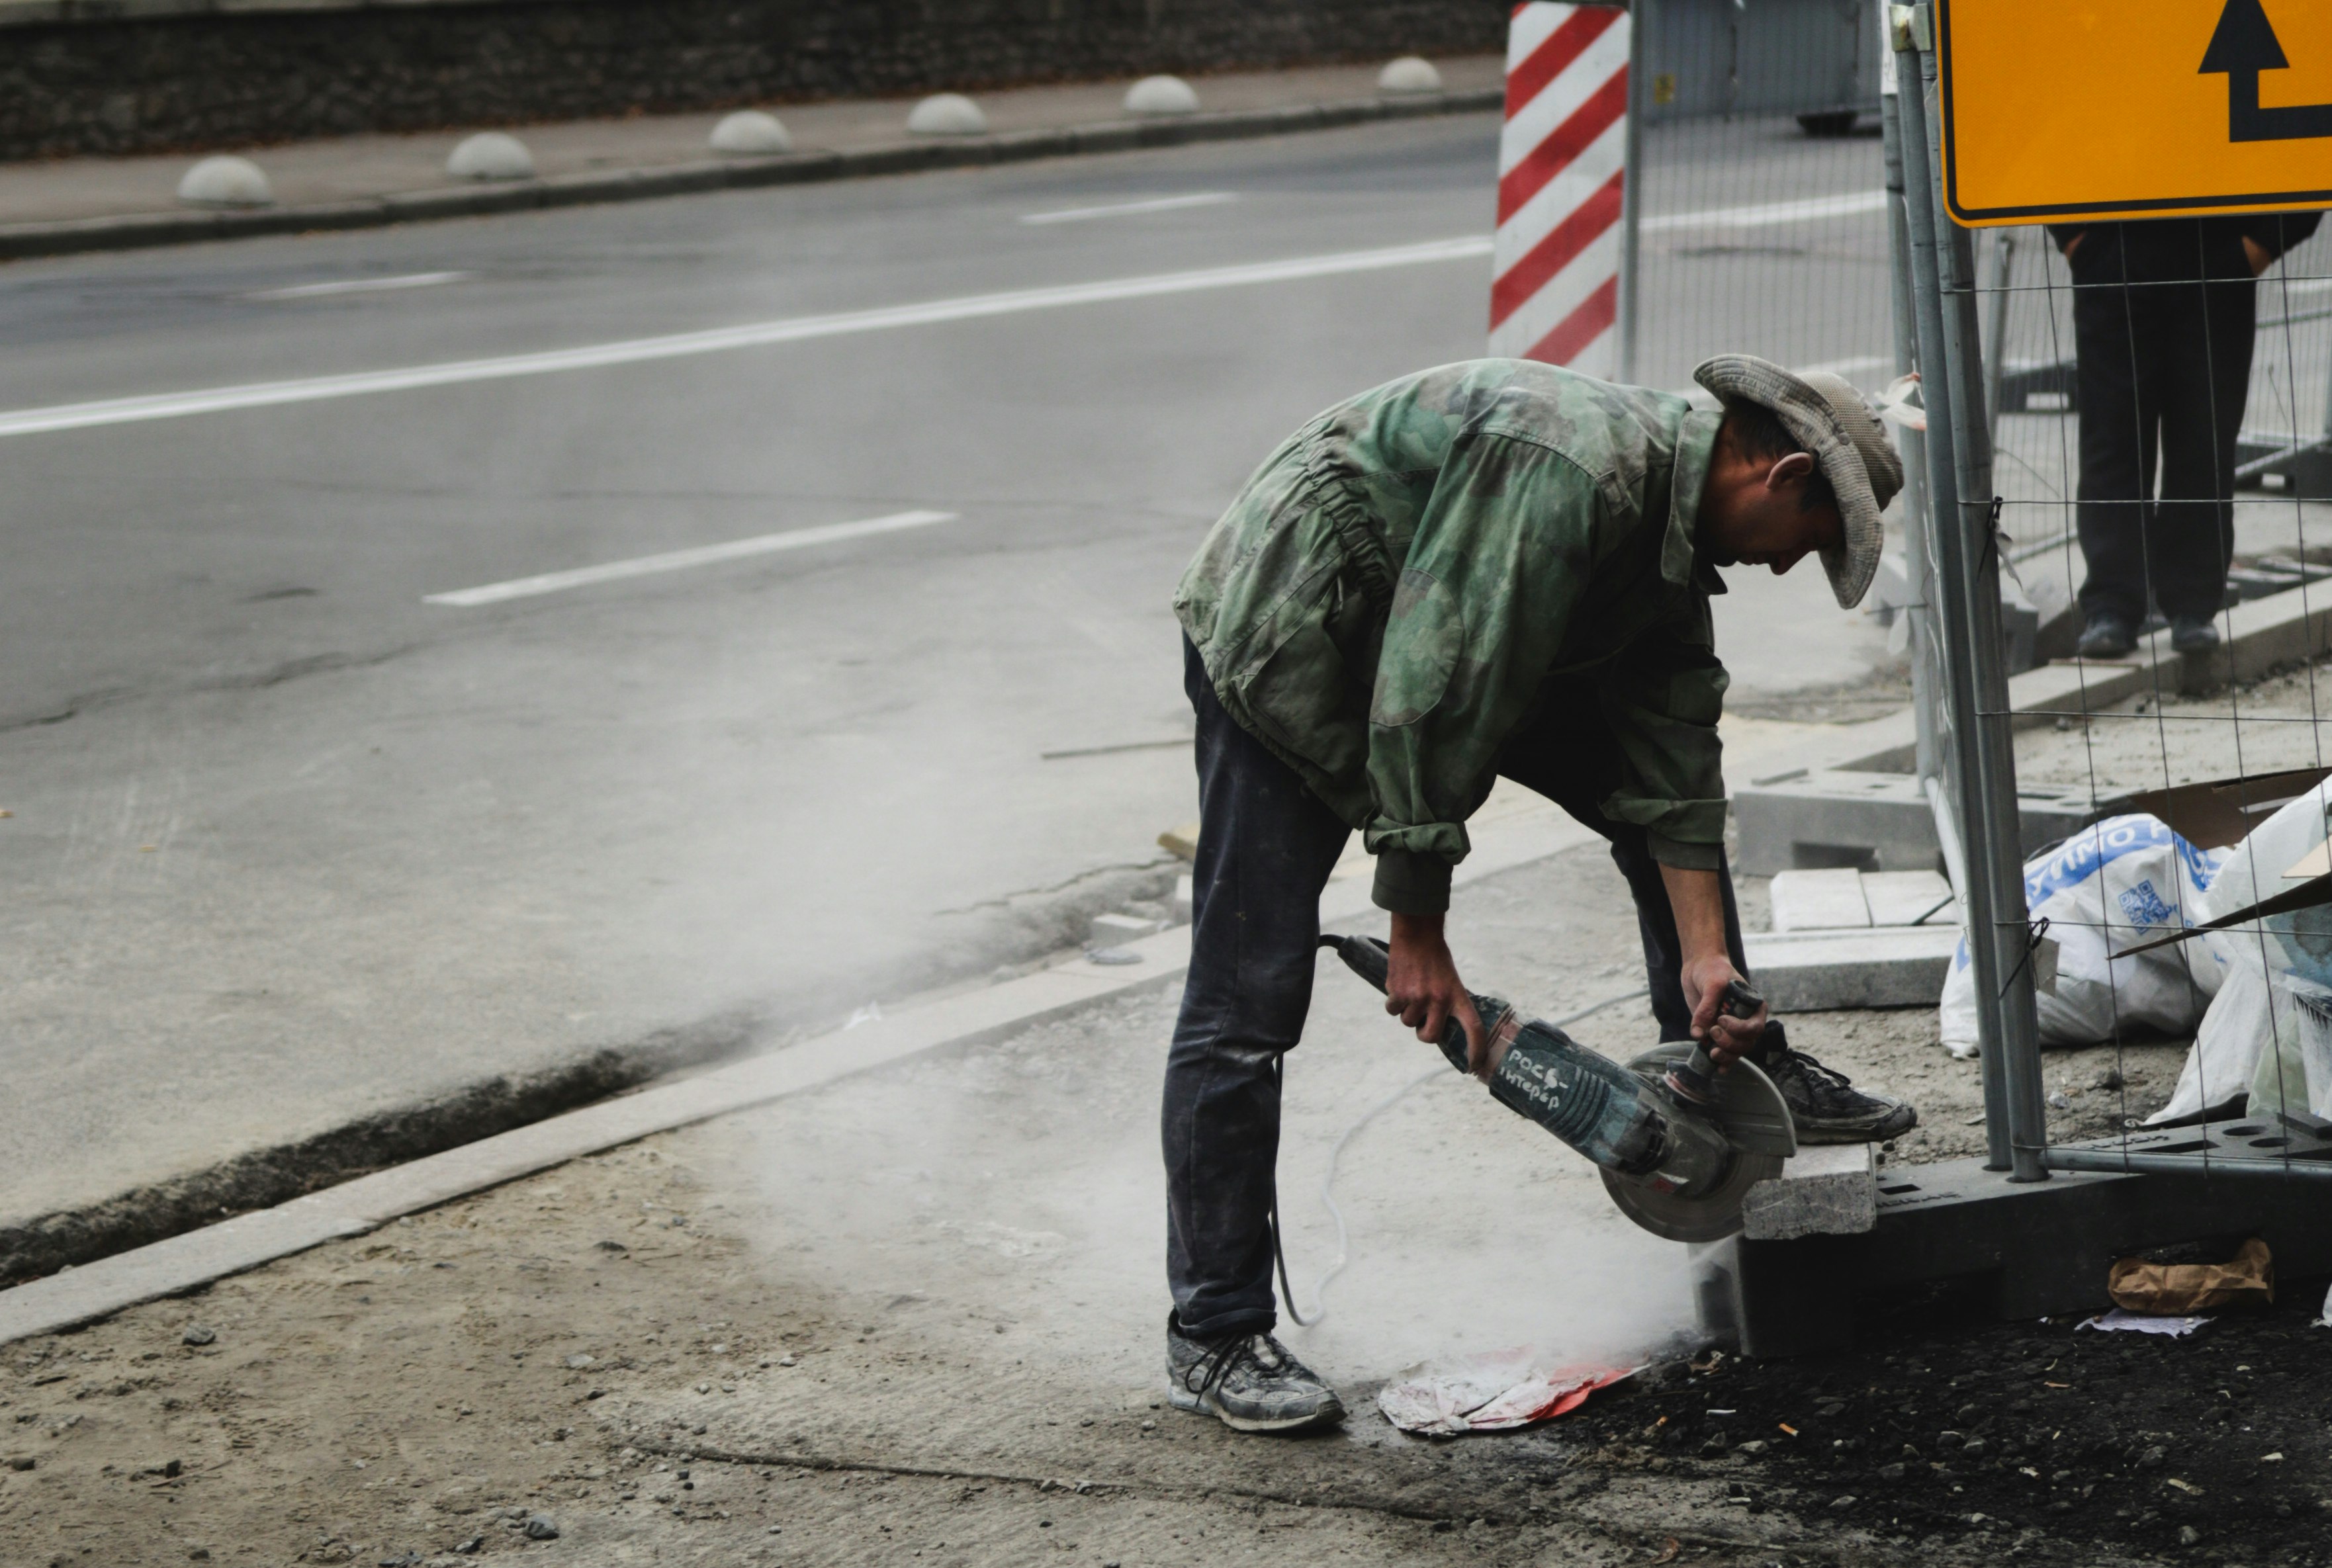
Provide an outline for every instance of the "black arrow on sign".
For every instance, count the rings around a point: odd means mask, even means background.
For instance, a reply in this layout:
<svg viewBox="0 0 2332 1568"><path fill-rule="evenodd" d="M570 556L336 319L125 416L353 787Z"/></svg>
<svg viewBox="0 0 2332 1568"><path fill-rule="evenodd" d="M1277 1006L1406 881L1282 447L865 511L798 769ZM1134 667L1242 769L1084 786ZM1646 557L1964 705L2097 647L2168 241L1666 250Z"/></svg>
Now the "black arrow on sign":
<svg viewBox="0 0 2332 1568"><path fill-rule="evenodd" d="M2260 0L2228 0L2200 66L2199 74L2224 73L2229 77L2229 135L2232 143L2332 137L2332 103L2263 108L2260 104L2259 76L2261 72L2289 69L2289 62Z"/></svg>

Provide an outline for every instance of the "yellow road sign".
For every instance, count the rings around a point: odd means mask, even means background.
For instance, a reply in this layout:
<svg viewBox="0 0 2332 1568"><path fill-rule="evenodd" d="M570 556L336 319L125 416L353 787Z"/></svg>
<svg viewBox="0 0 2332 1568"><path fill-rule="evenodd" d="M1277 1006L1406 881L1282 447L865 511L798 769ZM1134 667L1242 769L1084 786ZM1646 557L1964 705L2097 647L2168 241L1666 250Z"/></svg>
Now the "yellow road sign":
<svg viewBox="0 0 2332 1568"><path fill-rule="evenodd" d="M2143 217L2332 206L2332 0L1935 0L1946 192L1953 216L1965 225L2022 224L2062 218Z"/></svg>

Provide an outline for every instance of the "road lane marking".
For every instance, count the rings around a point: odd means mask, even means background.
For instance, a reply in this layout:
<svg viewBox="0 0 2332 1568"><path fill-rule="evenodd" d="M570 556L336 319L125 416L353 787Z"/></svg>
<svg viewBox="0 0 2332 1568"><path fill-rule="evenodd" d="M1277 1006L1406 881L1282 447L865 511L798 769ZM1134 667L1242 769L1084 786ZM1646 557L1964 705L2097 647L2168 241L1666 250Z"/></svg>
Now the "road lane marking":
<svg viewBox="0 0 2332 1568"><path fill-rule="evenodd" d="M554 350L36 407L0 413L0 436L22 435L625 365L874 331L1371 272L1487 257L1493 245L1488 235L1474 235L1405 245L947 299L916 304L795 318Z"/></svg>
<svg viewBox="0 0 2332 1568"><path fill-rule="evenodd" d="M1647 232L1706 227L1743 228L1775 225L1884 211L1889 193L1881 190L1645 217L1640 227Z"/></svg>
<svg viewBox="0 0 2332 1568"><path fill-rule="evenodd" d="M425 596L425 604L467 607L548 594L599 583L637 578L949 521L960 515L944 512L912 511L876 518L792 531Z"/></svg>
<svg viewBox="0 0 2332 1568"><path fill-rule="evenodd" d="M1237 193L1213 192L1139 200L1077 208L1061 209L1020 215L1019 222L1024 225L1039 225L1077 222L1119 215L1128 215L1233 203L1240 199Z"/></svg>
<svg viewBox="0 0 2332 1568"><path fill-rule="evenodd" d="M429 287L466 280L476 274L464 271L444 271L376 278L355 279L264 290L245 294L244 298L259 301L292 300L373 292L402 291Z"/></svg>

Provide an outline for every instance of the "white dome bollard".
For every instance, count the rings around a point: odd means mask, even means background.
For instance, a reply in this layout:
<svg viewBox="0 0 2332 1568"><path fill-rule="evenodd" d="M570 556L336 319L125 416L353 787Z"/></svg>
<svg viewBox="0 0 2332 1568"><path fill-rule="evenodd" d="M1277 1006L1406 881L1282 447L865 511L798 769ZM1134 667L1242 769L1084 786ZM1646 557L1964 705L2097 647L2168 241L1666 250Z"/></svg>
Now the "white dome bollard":
<svg viewBox="0 0 2332 1568"><path fill-rule="evenodd" d="M1433 63L1420 57L1412 55L1397 58L1383 67L1378 78L1378 86L1381 91L1397 93L1440 92L1443 86L1440 75Z"/></svg>
<svg viewBox="0 0 2332 1568"><path fill-rule="evenodd" d="M1126 113L1137 116L1171 116L1195 113L1199 107L1198 96L1188 82L1176 76L1161 74L1146 77L1133 83L1123 98L1123 108Z"/></svg>
<svg viewBox="0 0 2332 1568"><path fill-rule="evenodd" d="M530 152L519 139L502 132L490 131L474 133L460 141L447 159L446 171L454 178L473 180L512 180L534 177L535 168Z"/></svg>
<svg viewBox="0 0 2332 1568"><path fill-rule="evenodd" d="M272 205L273 199L267 177L256 164L242 157L227 155L205 158L192 166L179 182L176 193L177 200L187 205L217 207L256 207Z"/></svg>
<svg viewBox="0 0 2332 1568"><path fill-rule="evenodd" d="M708 139L712 150L727 154L748 155L779 154L791 151L793 144L789 134L779 118L762 111L747 110L730 113L718 122Z"/></svg>
<svg viewBox="0 0 2332 1568"><path fill-rule="evenodd" d="M971 100L960 94L944 92L927 97L916 104L906 120L906 129L911 134L934 136L962 136L984 134L989 129L983 111Z"/></svg>

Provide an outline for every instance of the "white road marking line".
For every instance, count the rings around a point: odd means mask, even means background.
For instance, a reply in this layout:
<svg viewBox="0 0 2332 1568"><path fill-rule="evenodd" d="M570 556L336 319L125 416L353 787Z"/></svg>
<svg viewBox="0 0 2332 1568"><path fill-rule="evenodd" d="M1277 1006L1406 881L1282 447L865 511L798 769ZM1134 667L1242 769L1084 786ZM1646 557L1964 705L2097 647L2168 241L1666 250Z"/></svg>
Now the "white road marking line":
<svg viewBox="0 0 2332 1568"><path fill-rule="evenodd" d="M1486 234L1405 245L941 300L918 304L788 319L556 350L87 402L0 413L0 436L28 435L615 366L859 333L1075 306L1144 299L1487 257L1493 244Z"/></svg>
<svg viewBox="0 0 2332 1568"><path fill-rule="evenodd" d="M663 573L952 521L960 514L940 512L913 511L862 521L818 526L506 581L474 588L424 596L426 604L468 607L547 594L589 585Z"/></svg>
<svg viewBox="0 0 2332 1568"><path fill-rule="evenodd" d="M1138 200L1078 208L1063 209L1024 215L1018 220L1024 225L1039 225L1077 222L1112 216L1135 215L1232 203L1240 199L1236 192L1212 192Z"/></svg>
<svg viewBox="0 0 2332 1568"><path fill-rule="evenodd" d="M246 299L261 301L301 299L362 292L411 290L460 282L475 275L466 271L444 271L378 278L355 279L293 286L261 291L244 295Z"/></svg>
<svg viewBox="0 0 2332 1568"><path fill-rule="evenodd" d="M1859 193L1645 217L1639 225L1646 232L1706 227L1735 228L1767 226L1883 211L1889 195L1883 189Z"/></svg>

